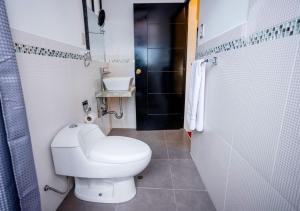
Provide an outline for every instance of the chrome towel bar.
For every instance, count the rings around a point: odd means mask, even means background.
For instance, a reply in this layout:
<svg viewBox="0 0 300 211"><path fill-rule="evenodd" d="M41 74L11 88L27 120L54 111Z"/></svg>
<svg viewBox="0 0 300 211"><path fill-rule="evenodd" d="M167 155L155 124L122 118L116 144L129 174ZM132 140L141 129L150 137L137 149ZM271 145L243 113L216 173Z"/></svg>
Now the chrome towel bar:
<svg viewBox="0 0 300 211"><path fill-rule="evenodd" d="M203 61L202 63L209 63L209 62L213 65L217 65L218 64L217 61L217 57L215 57L208 59L208 58ZM193 64L192 62L191 65Z"/></svg>
<svg viewBox="0 0 300 211"><path fill-rule="evenodd" d="M203 62L209 63L210 61L213 65L217 65L217 57L214 57L210 59L205 59Z"/></svg>

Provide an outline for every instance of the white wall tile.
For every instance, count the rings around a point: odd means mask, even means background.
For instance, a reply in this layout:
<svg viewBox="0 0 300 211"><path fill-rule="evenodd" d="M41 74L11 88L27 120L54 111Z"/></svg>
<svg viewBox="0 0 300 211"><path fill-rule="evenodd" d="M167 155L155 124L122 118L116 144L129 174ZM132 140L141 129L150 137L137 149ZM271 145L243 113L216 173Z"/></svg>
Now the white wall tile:
<svg viewBox="0 0 300 211"><path fill-rule="evenodd" d="M247 30L247 34L251 34L264 28L266 28L280 23L300 16L300 0L250 0L249 3L248 19Z"/></svg>
<svg viewBox="0 0 300 211"><path fill-rule="evenodd" d="M299 142L300 136L300 109L300 52L299 48L300 36L296 35L282 38L245 47L241 49L234 49L220 53L212 54L207 57L218 56L218 66L207 68L205 116L205 129L203 134L196 133L192 140L192 155L209 193L218 210L223 210L221 203L224 192L226 210L233 211L273 211L300 210L300 146ZM238 35L242 38L259 30L276 25L296 17L300 17L300 0L294 0L282 1L278 0L250 0L247 23L198 46L198 52L204 52L208 49L236 39ZM224 185L226 177L224 172L229 172L227 189ZM228 154L228 149L233 149L230 160ZM220 162L219 158L225 159Z"/></svg>
<svg viewBox="0 0 300 211"><path fill-rule="evenodd" d="M293 61L296 52L298 36L285 39L276 40L258 45L252 46L246 48L246 54L241 57L240 61L243 65L240 71L244 72L247 79L248 83L244 90L236 98L239 104L236 110L236 118L233 137L234 147L245 159L249 161L251 165L267 178L270 178L274 161L285 103L286 98L289 85L289 81L293 67Z"/></svg>
<svg viewBox="0 0 300 211"><path fill-rule="evenodd" d="M201 24L204 24L204 36L199 42L201 44L228 31L228 30L246 22L247 18L248 4L250 0L229 0L225 1L215 0L201 0L200 13L200 17L199 19Z"/></svg>
<svg viewBox="0 0 300 211"><path fill-rule="evenodd" d="M84 25L82 5L82 1L66 0L62 1L58 0L44 0L42 3L38 1L34 0L21 1L15 0L5 0L9 22L11 27L15 29L32 34L38 35L49 39L54 40L65 43L75 46L81 47L85 47L85 45L82 41L82 33L84 33Z"/></svg>
<svg viewBox="0 0 300 211"><path fill-rule="evenodd" d="M300 82L300 48L298 47L297 59L295 62L295 68L292 77L290 85L289 94L287 100L280 138L280 141L278 149L278 153L276 159L272 182L273 186L285 197L300 211L300 140ZM300 45L300 39L299 42Z"/></svg>
<svg viewBox="0 0 300 211"><path fill-rule="evenodd" d="M218 59L218 65L207 65L206 87L206 91L205 114L205 129L208 124L212 130L230 144L232 144L232 135L234 131L234 126L240 122L236 123L234 121L239 121L236 115L236 111L239 105L237 99L239 96L244 94L244 91L249 84L248 78L245 76L243 71L241 71L243 63L240 62L241 58L245 56L245 49L238 49L240 50L233 51L226 53L221 53L217 55Z"/></svg>
<svg viewBox="0 0 300 211"><path fill-rule="evenodd" d="M220 45L229 41L236 40L234 39L239 39L244 32L246 27L245 23L242 24L237 26L222 34L222 36L218 36L202 44L201 45L202 46L197 48L197 53L199 53L204 51L207 49L212 48L216 46ZM201 44L199 42L198 45L200 45Z"/></svg>
<svg viewBox="0 0 300 211"><path fill-rule="evenodd" d="M51 156L50 145L55 134L68 123L83 121L84 113L82 109L82 101L88 100L91 105L94 112L96 112L96 106L95 93L99 86L100 75L99 70L99 64L94 62L87 68L84 67L83 61L70 59L66 59L44 56L32 55L17 53L17 58L21 79L32 143L33 151L41 196L42 207L43 211L52 211L56 209L65 196L54 193L50 191L46 192L42 188L47 184L62 190L66 187L66 179L55 174ZM57 46L61 49L66 51L71 50L76 52L79 49L60 43L14 30L14 41L23 41L27 44L36 40L35 44L38 45L42 43L46 46L52 47ZM97 121L106 133L110 130L110 123L109 116L105 117L97 120Z"/></svg>
<svg viewBox="0 0 300 211"><path fill-rule="evenodd" d="M194 133L192 143L191 150L191 154L194 161L197 167L206 186L206 188L209 192L213 202L217 210L223 210L223 206L225 197L227 170L230 153L230 146L219 136L212 131L208 128L205 133Z"/></svg>
<svg viewBox="0 0 300 211"><path fill-rule="evenodd" d="M262 177L237 153L233 150L231 157L231 165L229 171L229 180L225 208L226 211L280 211L297 211Z"/></svg>

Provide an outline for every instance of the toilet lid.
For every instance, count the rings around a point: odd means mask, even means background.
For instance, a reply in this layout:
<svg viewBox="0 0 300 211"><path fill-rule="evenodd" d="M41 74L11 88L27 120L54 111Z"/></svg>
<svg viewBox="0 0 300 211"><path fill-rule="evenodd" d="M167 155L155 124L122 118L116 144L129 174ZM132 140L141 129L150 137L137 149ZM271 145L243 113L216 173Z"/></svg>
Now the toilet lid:
<svg viewBox="0 0 300 211"><path fill-rule="evenodd" d="M139 140L127 137L115 136L109 136L96 143L92 148L89 154L89 158L95 161L101 162L112 163L124 163L136 161L141 160L145 158L151 154L151 150L149 146L143 142Z"/></svg>

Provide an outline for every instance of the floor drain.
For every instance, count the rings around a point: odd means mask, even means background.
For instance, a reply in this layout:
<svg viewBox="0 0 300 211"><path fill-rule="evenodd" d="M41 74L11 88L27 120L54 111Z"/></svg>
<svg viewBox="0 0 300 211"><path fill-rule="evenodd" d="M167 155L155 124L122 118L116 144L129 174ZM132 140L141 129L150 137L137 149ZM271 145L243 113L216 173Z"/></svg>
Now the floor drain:
<svg viewBox="0 0 300 211"><path fill-rule="evenodd" d="M139 180L142 180L144 178L142 177L144 176L141 175L137 176L138 181Z"/></svg>

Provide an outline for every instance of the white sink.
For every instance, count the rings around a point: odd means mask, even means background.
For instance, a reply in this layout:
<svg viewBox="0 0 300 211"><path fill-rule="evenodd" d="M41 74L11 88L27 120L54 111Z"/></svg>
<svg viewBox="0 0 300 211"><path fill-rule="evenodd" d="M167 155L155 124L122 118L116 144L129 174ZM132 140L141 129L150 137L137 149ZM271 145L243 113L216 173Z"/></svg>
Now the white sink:
<svg viewBox="0 0 300 211"><path fill-rule="evenodd" d="M133 77L106 77L108 78L104 78L103 80L106 90L117 91L127 91L129 90L133 80Z"/></svg>

